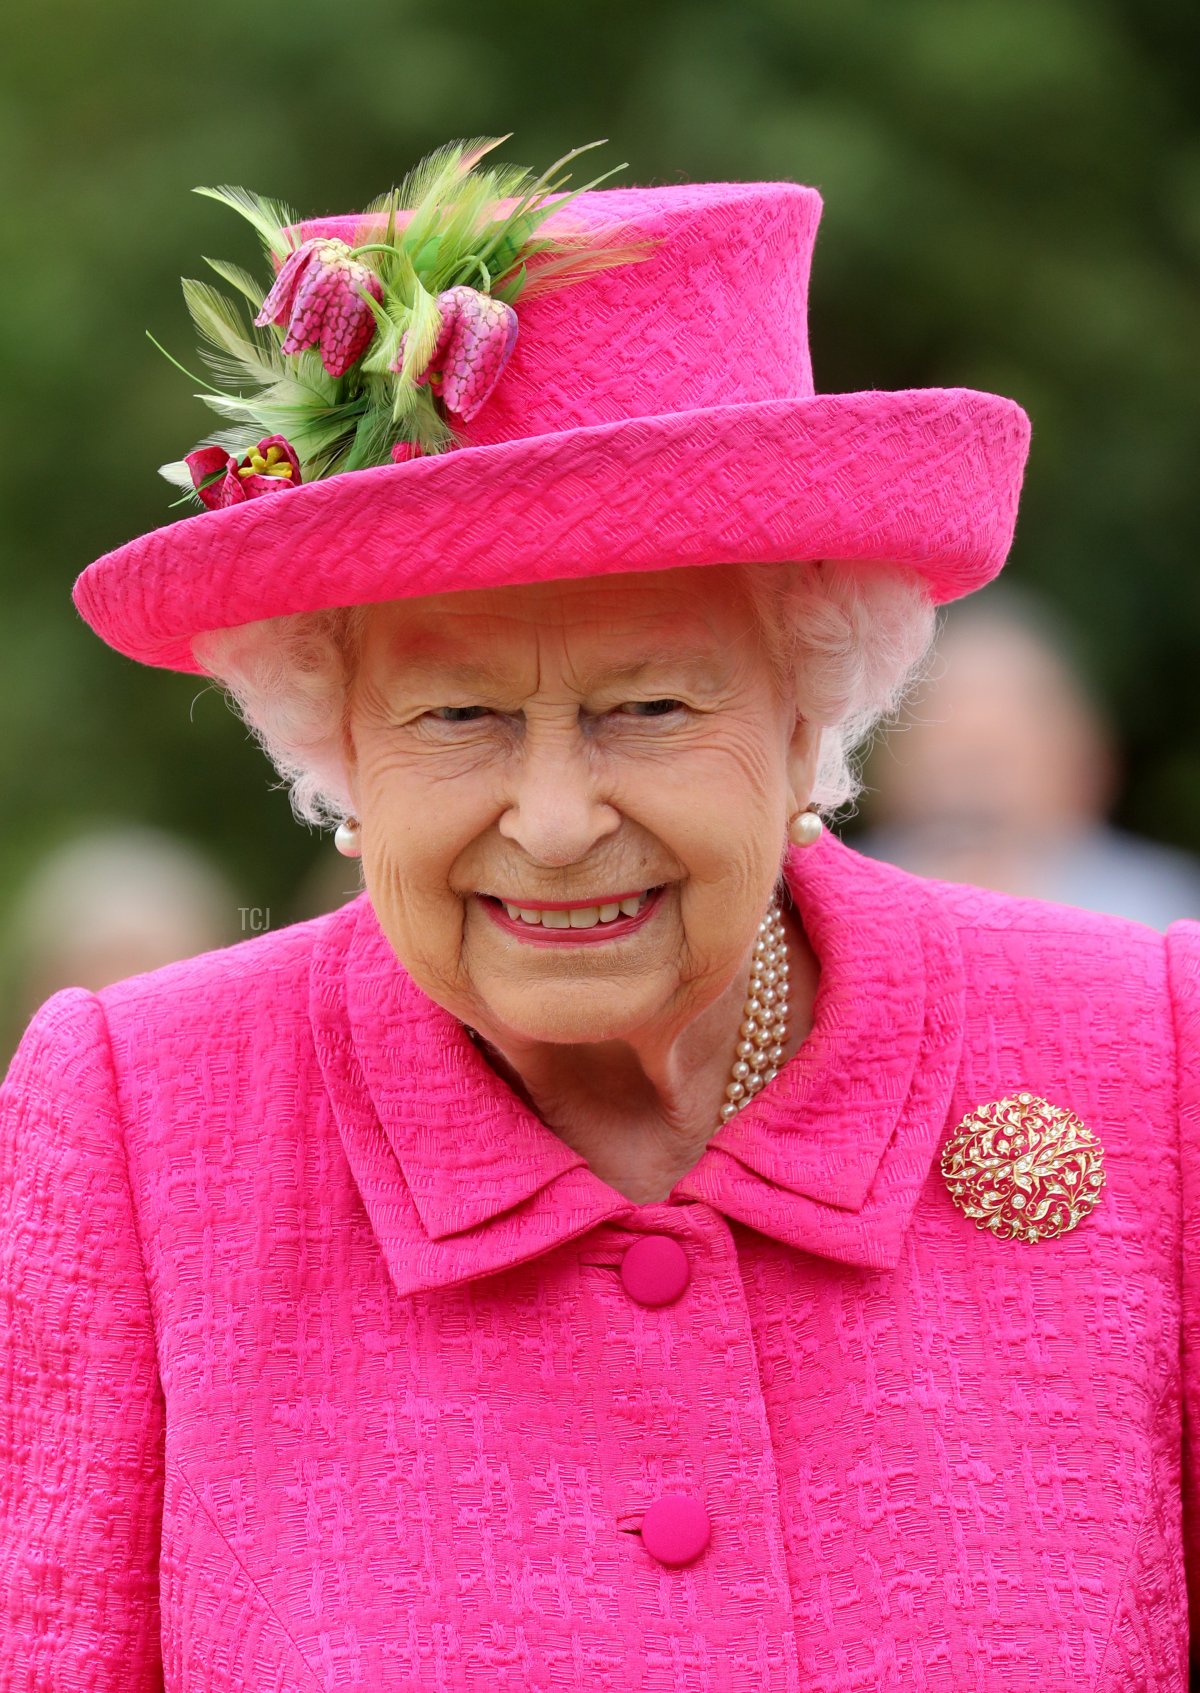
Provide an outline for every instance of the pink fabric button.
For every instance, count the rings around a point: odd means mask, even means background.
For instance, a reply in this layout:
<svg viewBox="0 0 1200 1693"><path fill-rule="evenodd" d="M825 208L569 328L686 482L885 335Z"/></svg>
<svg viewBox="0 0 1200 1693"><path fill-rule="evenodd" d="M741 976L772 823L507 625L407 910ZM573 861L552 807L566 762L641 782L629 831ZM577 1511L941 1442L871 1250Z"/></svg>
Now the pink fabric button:
<svg viewBox="0 0 1200 1693"><path fill-rule="evenodd" d="M642 1519L641 1534L647 1550L659 1562L669 1566L681 1566L694 1561L708 1546L711 1533L710 1519L702 1501L690 1495L675 1493L662 1496L647 1509Z"/></svg>
<svg viewBox="0 0 1200 1693"><path fill-rule="evenodd" d="M686 1252L677 1240L668 1235L650 1234L641 1237L628 1248L620 1264L620 1274L626 1290L631 1298L647 1306L660 1306L676 1300L686 1287L690 1278L690 1267Z"/></svg>

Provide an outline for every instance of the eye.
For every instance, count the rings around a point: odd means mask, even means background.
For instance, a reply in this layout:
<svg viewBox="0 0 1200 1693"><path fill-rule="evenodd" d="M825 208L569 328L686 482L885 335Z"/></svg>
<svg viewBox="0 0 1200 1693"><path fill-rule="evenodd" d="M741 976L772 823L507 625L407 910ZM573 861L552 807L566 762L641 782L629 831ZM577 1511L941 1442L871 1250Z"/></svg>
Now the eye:
<svg viewBox="0 0 1200 1693"><path fill-rule="evenodd" d="M467 722L477 720L467 714L474 713L486 714L489 708L478 706L447 706L432 709L427 715L437 721L449 723Z"/></svg>
<svg viewBox="0 0 1200 1693"><path fill-rule="evenodd" d="M630 711L632 715L638 716L659 717L671 714L675 711L683 709L682 702L672 697L652 700L627 702L621 709Z"/></svg>

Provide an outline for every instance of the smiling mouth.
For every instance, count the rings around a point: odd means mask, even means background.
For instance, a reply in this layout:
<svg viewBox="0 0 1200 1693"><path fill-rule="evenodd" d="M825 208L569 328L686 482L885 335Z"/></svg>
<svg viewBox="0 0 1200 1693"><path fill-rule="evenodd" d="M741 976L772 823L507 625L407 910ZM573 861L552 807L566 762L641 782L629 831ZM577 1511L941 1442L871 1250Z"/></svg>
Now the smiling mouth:
<svg viewBox="0 0 1200 1693"><path fill-rule="evenodd" d="M640 891L623 895L596 904L586 905L561 902L543 907L520 904L487 894L479 894L480 898L505 912L512 921L519 921L531 928L540 927L551 929L590 929L618 923L638 915L661 887L651 887Z"/></svg>

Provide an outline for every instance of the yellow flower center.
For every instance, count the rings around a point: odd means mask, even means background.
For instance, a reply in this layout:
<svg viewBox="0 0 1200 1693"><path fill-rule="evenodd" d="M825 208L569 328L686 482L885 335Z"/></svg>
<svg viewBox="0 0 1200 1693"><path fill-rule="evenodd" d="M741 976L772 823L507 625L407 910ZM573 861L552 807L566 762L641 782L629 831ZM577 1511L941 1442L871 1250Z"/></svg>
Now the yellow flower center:
<svg viewBox="0 0 1200 1693"><path fill-rule="evenodd" d="M250 449L248 456L250 464L238 467L238 475L244 478L256 474L280 476L291 479L295 469L278 445L271 445L264 456L255 448Z"/></svg>

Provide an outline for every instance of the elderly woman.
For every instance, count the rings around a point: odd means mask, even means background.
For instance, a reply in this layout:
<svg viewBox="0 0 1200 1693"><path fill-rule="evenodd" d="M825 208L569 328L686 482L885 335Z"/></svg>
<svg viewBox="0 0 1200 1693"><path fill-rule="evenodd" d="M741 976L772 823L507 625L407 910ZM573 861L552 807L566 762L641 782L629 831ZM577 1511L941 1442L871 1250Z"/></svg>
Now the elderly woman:
<svg viewBox="0 0 1200 1693"><path fill-rule="evenodd" d="M207 508L120 547L83 571L75 604L110 645L141 662L222 680L290 787L294 809L361 857L364 891L336 911L106 987L55 992L28 1024L1 1096L0 1687L47 1690L519 1690L1184 1689L1190 1578L1200 1598L1194 1439L1199 1339L1200 923L1168 930L915 876L861 856L821 827L857 787L851 755L924 665L939 606L995 576L1010 546L1028 425L1011 401L963 389L817 396L808 363L804 297L820 199L790 182L564 192L553 175L528 186L457 148L361 215L304 221L238 190L279 270L269 292L222 268L259 309L253 327L191 283L205 338L259 371L256 394L221 394L229 429L168 470Z"/></svg>

